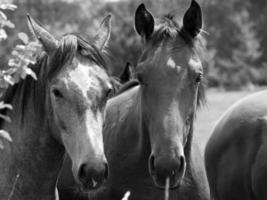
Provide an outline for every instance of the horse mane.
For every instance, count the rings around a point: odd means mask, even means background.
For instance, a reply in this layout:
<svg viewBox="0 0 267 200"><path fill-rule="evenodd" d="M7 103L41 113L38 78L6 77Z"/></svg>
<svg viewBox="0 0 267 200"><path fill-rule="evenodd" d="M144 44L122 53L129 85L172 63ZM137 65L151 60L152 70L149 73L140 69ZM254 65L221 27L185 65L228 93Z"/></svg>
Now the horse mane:
<svg viewBox="0 0 267 200"><path fill-rule="evenodd" d="M87 58L101 67L102 67L108 72L106 65L106 57L105 52L101 52L93 43L91 44L77 34L67 34L62 37L59 41L59 46L53 55L48 60L48 55L44 51L40 52L37 56L37 62L28 66L30 68L34 71L37 77L36 81L32 77L28 76L14 85L9 87L4 93L0 99L0 101L4 101L6 103L11 104L14 98L17 98L20 105L21 110L19 111L21 116L21 120L23 120L25 111L25 107L30 99L33 98L33 106L32 104L34 110L42 109L40 113L45 113L44 106L47 91L46 84L61 71L64 66L74 58L77 53ZM2 109L4 110L0 110L0 114L6 114L7 109ZM2 125L3 121L0 117L0 128Z"/></svg>
<svg viewBox="0 0 267 200"><path fill-rule="evenodd" d="M201 33L199 34L194 38L185 31L182 26L181 26L176 22L175 17L173 14L167 14L160 18L156 18L155 21L155 28L153 33L150 37L149 39L149 43L153 46L158 46L158 45L173 39L177 38L178 36L182 38L184 42L184 43L178 45L174 47L174 51L181 48L186 45L190 47L194 52L196 52L199 57L203 60L205 47L205 40ZM205 80L202 80L199 86L197 98L197 106L200 107L201 105L205 105L206 101L205 88ZM142 59L142 55L140 58Z"/></svg>
<svg viewBox="0 0 267 200"><path fill-rule="evenodd" d="M205 48L205 40L201 33L196 36L197 37L192 37L188 32L183 29L183 26L179 25L179 24L175 19L175 15L169 13L169 14L163 16L163 17L155 19L155 28L153 33L149 40L153 44L151 45L156 45L164 41L177 38L179 36L183 39L185 43L184 45L188 45L189 46L193 49L197 51L197 53L201 54L202 56L202 52Z"/></svg>

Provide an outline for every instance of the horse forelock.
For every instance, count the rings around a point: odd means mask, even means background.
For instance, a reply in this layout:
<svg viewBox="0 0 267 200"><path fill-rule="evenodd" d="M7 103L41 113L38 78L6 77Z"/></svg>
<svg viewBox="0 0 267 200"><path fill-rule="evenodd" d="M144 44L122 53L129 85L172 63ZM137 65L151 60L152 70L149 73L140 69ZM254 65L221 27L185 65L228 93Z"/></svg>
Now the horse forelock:
<svg viewBox="0 0 267 200"><path fill-rule="evenodd" d="M95 43L90 43L78 34L68 34L63 36L61 40L59 42L59 46L52 58L50 64L51 69L49 71L48 79L52 78L64 67L67 62L72 61L75 56L77 53L93 62L99 66L103 68L108 72L107 68L106 63L107 52L101 51L93 44Z"/></svg>
<svg viewBox="0 0 267 200"><path fill-rule="evenodd" d="M194 38L190 36L187 32L183 30L183 27L179 25L179 23L175 20L175 16L172 14L167 14L162 17L155 20L155 28L153 33L149 39L149 43L153 46L157 46L161 44L163 43L161 42L177 39L175 38L180 37L184 40L184 44L179 44L178 47L181 48L186 45L188 46L202 58L203 57L203 53L205 49L205 45L206 43L204 38L201 33L199 34Z"/></svg>

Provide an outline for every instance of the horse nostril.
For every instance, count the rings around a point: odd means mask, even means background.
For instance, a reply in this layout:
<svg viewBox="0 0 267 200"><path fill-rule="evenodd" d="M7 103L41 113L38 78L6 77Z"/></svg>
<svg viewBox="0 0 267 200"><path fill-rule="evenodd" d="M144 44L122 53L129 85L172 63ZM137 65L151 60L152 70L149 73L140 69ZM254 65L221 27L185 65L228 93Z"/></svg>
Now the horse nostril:
<svg viewBox="0 0 267 200"><path fill-rule="evenodd" d="M151 155L149 161L149 167L151 174L154 174L155 172L155 159L154 155Z"/></svg>
<svg viewBox="0 0 267 200"><path fill-rule="evenodd" d="M81 181L82 180L86 179L86 164L82 164L78 172L78 177Z"/></svg>
<svg viewBox="0 0 267 200"><path fill-rule="evenodd" d="M103 170L105 170L104 174L104 178L107 179L108 177L108 172L109 174L108 170L109 172L108 165L109 164L105 163L105 169Z"/></svg>
<svg viewBox="0 0 267 200"><path fill-rule="evenodd" d="M183 173L185 166L185 157L184 156L180 156L180 165L178 171L179 173Z"/></svg>

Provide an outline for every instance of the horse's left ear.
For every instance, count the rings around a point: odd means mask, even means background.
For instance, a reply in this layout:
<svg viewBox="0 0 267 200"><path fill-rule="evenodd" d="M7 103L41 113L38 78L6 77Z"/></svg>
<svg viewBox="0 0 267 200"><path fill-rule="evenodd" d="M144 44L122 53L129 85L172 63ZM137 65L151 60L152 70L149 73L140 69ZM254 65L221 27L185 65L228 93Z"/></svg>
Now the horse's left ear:
<svg viewBox="0 0 267 200"><path fill-rule="evenodd" d="M94 38L95 43L96 47L100 50L103 50L107 45L110 37L111 31L111 20L112 16L113 15L109 14L102 20L99 30L97 32L96 36Z"/></svg>
<svg viewBox="0 0 267 200"><path fill-rule="evenodd" d="M152 34L154 30L154 24L155 24L153 15L148 11L143 3L141 4L140 4L136 10L135 15L135 28L138 34L146 39L150 39L149 38Z"/></svg>
<svg viewBox="0 0 267 200"><path fill-rule="evenodd" d="M186 12L183 18L183 26L182 30L189 34L192 38L194 38L200 33L202 26L202 13L200 5L194 0L192 0L191 4L189 8Z"/></svg>
<svg viewBox="0 0 267 200"><path fill-rule="evenodd" d="M27 16L28 26L31 35L30 37L35 39L37 38L43 46L45 51L49 54L53 53L57 48L58 46L58 42L53 35L52 35L44 28L39 24L28 14Z"/></svg>

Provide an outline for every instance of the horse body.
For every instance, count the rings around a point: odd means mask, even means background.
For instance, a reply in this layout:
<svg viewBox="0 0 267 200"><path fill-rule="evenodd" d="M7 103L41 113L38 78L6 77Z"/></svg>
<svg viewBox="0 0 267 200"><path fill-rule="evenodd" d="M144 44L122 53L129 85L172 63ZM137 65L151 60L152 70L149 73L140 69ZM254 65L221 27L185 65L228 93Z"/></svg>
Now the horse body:
<svg viewBox="0 0 267 200"><path fill-rule="evenodd" d="M216 200L247 200L266 199L267 197L266 187L267 183L267 164L266 160L267 152L267 101L267 92L263 91L251 95L239 101L226 111L213 130L212 135L207 144L205 152L205 161L208 178L212 194Z"/></svg>
<svg viewBox="0 0 267 200"><path fill-rule="evenodd" d="M107 110L107 116L110 116L106 121L104 129L104 139L105 153L108 159L110 166L110 175L108 180L103 186L103 194L99 193L99 197L96 199L121 199L127 190L131 192L130 199L164 199L164 190L156 188L150 176L147 163L151 152L146 124L142 121L140 103L140 86L137 86L108 101ZM206 187L207 182L200 153L197 142L193 138L192 142L188 143L186 158L187 158L187 167L183 181L179 188L170 190L170 200L175 199L203 199L204 196L208 196L208 187Z"/></svg>
<svg viewBox="0 0 267 200"><path fill-rule="evenodd" d="M53 200L58 199L56 187L58 175L63 162L65 151L72 159L72 172L76 182L84 189L99 187L107 176L107 165L103 150L102 127L105 103L112 88L112 81L107 72L105 64L100 52L102 47L90 44L79 36L71 34L65 35L59 41L28 16L29 27L31 31L40 41L44 50L39 56L36 64L29 66L36 74L38 81L28 77L8 89L1 100L14 106L12 111L4 110L3 112L12 118L11 123L1 120L0 127L10 133L13 142L4 141L4 149L0 151L0 191L1 199L16 200ZM107 37L103 34L102 26L101 38L105 44ZM109 22L110 17L104 19Z"/></svg>
<svg viewBox="0 0 267 200"><path fill-rule="evenodd" d="M130 199L146 200L151 199L164 199L164 190L155 187L154 183L149 173L148 165L148 161L151 151L150 146L150 142L148 137L147 126L142 119L140 97L140 86L136 86L131 89L108 101L107 109L106 120L103 134L104 138L105 153L109 162L110 170L109 178L98 193L91 196L89 194L89 199L108 199L113 200L122 198L126 191L130 191L131 193ZM174 189L170 190L170 200L179 199L202 199L209 194L208 187L206 187L207 181L205 175L200 152L195 140L192 140L194 144L188 143L186 156L187 160L187 167L184 179L179 187Z"/></svg>

